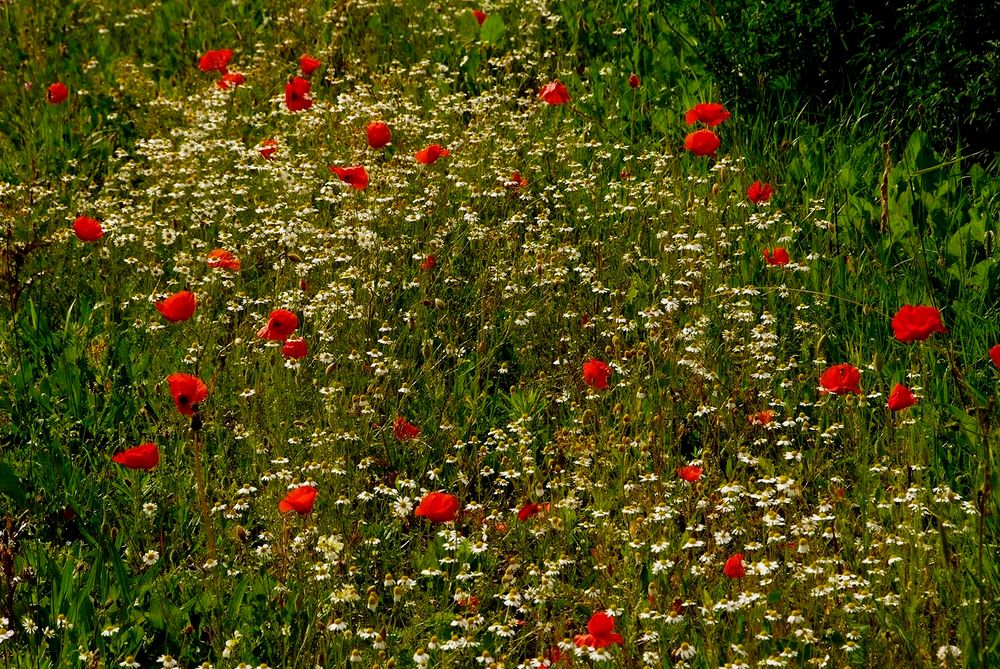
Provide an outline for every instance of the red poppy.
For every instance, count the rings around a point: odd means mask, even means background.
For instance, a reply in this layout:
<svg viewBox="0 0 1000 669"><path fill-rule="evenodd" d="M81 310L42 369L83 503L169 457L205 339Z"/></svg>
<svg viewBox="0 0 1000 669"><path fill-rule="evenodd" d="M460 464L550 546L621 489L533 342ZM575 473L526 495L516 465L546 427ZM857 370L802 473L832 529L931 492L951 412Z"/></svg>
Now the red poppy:
<svg viewBox="0 0 1000 669"><path fill-rule="evenodd" d="M706 156L713 155L720 146L720 141L717 135L710 130L702 129L687 135L685 139L685 148L696 156Z"/></svg>
<svg viewBox="0 0 1000 669"><path fill-rule="evenodd" d="M311 75L314 71L320 67L322 63L317 59L308 55L302 55L299 62L302 73L307 76Z"/></svg>
<svg viewBox="0 0 1000 669"><path fill-rule="evenodd" d="M47 99L50 104L62 104L68 97L69 92L67 86L61 82L55 82L48 87L47 92Z"/></svg>
<svg viewBox="0 0 1000 669"><path fill-rule="evenodd" d="M278 506L280 513L286 513L294 511L302 515L308 514L312 511L317 494L317 490L314 486L308 485L303 485L288 492L286 496L279 502Z"/></svg>
<svg viewBox="0 0 1000 669"><path fill-rule="evenodd" d="M157 445L153 443L146 443L127 449L113 456L112 461L130 469L152 470L159 463L159 454Z"/></svg>
<svg viewBox="0 0 1000 669"><path fill-rule="evenodd" d="M219 248L210 252L207 257L207 265L211 268L220 268L232 271L240 271L241 267L241 261L234 256L230 251Z"/></svg>
<svg viewBox="0 0 1000 669"><path fill-rule="evenodd" d="M235 88L245 83L245 75L241 73L231 72L225 72L217 82L217 87L223 90L227 90L231 88Z"/></svg>
<svg viewBox="0 0 1000 669"><path fill-rule="evenodd" d="M260 144L259 153L263 158L270 160L278 150L278 142L274 139L266 139Z"/></svg>
<svg viewBox="0 0 1000 669"><path fill-rule="evenodd" d="M571 98L565 85L558 81L554 81L545 85L541 90L539 96L544 102L550 105L560 105L570 102Z"/></svg>
<svg viewBox="0 0 1000 669"><path fill-rule="evenodd" d="M286 85L285 94L285 100L286 106L289 111L296 112L307 110L312 106L313 100L308 97L311 90L311 83L307 80L300 77L296 77Z"/></svg>
<svg viewBox="0 0 1000 669"><path fill-rule="evenodd" d="M486 13L479 9L475 9L471 12L477 23L481 26L485 22L488 17Z"/></svg>
<svg viewBox="0 0 1000 669"><path fill-rule="evenodd" d="M511 175L509 180L505 183L505 187L511 190L517 190L526 187L528 183L527 179L522 176L518 171L514 171Z"/></svg>
<svg viewBox="0 0 1000 669"><path fill-rule="evenodd" d="M586 384L599 390L605 390L608 386L608 378L612 372L611 368L607 364L595 358L587 361L583 364L583 377Z"/></svg>
<svg viewBox="0 0 1000 669"><path fill-rule="evenodd" d="M296 330L299 324L298 318L292 311L281 309L271 311L267 324L256 333L258 337L269 340L276 340L280 341L285 340Z"/></svg>
<svg viewBox="0 0 1000 669"><path fill-rule="evenodd" d="M393 434L396 439L400 441L405 441L414 439L420 435L420 428L414 425L401 416L397 416L393 425Z"/></svg>
<svg viewBox="0 0 1000 669"><path fill-rule="evenodd" d="M192 316L196 308L197 302L194 294L189 291L182 290L154 304L156 308L171 323L186 321Z"/></svg>
<svg viewBox="0 0 1000 669"><path fill-rule="evenodd" d="M783 247L776 247L772 249L766 249L762 252L766 263L771 266L781 266L789 264L790 260L787 250Z"/></svg>
<svg viewBox="0 0 1000 669"><path fill-rule="evenodd" d="M762 426L770 424L773 420L776 413L772 410L764 410L748 416L748 422L752 425L760 425Z"/></svg>
<svg viewBox="0 0 1000 669"><path fill-rule="evenodd" d="M391 139L391 133L390 128L387 123L380 121L372 121L366 127L366 140L369 146L374 149L380 149L389 143Z"/></svg>
<svg viewBox="0 0 1000 669"><path fill-rule="evenodd" d="M288 339L283 346L282 351L282 355L287 358L300 359L306 356L308 349L307 342L303 339Z"/></svg>
<svg viewBox="0 0 1000 669"><path fill-rule="evenodd" d="M727 559L724 566L724 572L726 576L732 579L738 579L743 578L746 574L746 570L743 561L743 553L736 553Z"/></svg>
<svg viewBox="0 0 1000 669"><path fill-rule="evenodd" d="M887 405L890 411L895 412L900 411L916 404L918 400L908 388L900 384L896 384L890 393Z"/></svg>
<svg viewBox="0 0 1000 669"><path fill-rule="evenodd" d="M624 640L620 635L614 632L615 623L613 618L602 611L597 611L591 617L587 624L588 635L575 635L574 642L579 647L585 647L601 648L615 644L622 645Z"/></svg>
<svg viewBox="0 0 1000 669"><path fill-rule="evenodd" d="M422 516L427 518L433 523L439 523L452 521L456 519L459 508L459 502L457 498L451 494L440 492L430 492L421 501L414 512L416 516Z"/></svg>
<svg viewBox="0 0 1000 669"><path fill-rule="evenodd" d="M175 373L167 377L170 391L178 411L182 414L188 416L194 415L194 406L208 398L207 386L197 376L181 373Z"/></svg>
<svg viewBox="0 0 1000 669"><path fill-rule="evenodd" d="M415 153L415 157L418 162L425 164L432 164L437 161L440 157L446 157L450 155L450 151L437 144L432 144Z"/></svg>
<svg viewBox="0 0 1000 669"><path fill-rule="evenodd" d="M422 261L419 267L421 271L428 271L436 266L436 258L434 254L430 254Z"/></svg>
<svg viewBox="0 0 1000 669"><path fill-rule="evenodd" d="M988 353L991 360L996 367L1000 370L1000 343L990 348Z"/></svg>
<svg viewBox="0 0 1000 669"><path fill-rule="evenodd" d="M638 75L634 73L631 73L628 79L628 84L630 88L634 89L640 87L641 81Z"/></svg>
<svg viewBox="0 0 1000 669"><path fill-rule="evenodd" d="M747 190L747 196L749 200L755 204L766 202L770 199L773 193L773 187L768 183L762 184L759 180L755 180Z"/></svg>
<svg viewBox="0 0 1000 669"><path fill-rule="evenodd" d="M364 166L357 166L344 168L329 166L330 171L338 176L340 180L350 185L357 190L365 190L369 182L368 176Z"/></svg>
<svg viewBox="0 0 1000 669"><path fill-rule="evenodd" d="M835 394L845 394L849 393L860 394L860 371L855 367L848 363L842 363L831 367L824 371L820 378L820 383L825 392Z"/></svg>
<svg viewBox="0 0 1000 669"><path fill-rule="evenodd" d="M206 52L201 58L199 64L200 71L217 71L224 74L232 56L233 50L224 49L222 50L214 50Z"/></svg>
<svg viewBox="0 0 1000 669"><path fill-rule="evenodd" d="M703 473L703 468L699 466L688 465L684 466L676 467L675 471L678 476L685 481L690 482L694 482L700 479Z"/></svg>
<svg viewBox="0 0 1000 669"><path fill-rule="evenodd" d="M84 216L80 216L73 222L73 229L75 234L81 241L88 242L95 241L101 238L104 234L100 222L95 219Z"/></svg>
<svg viewBox="0 0 1000 669"><path fill-rule="evenodd" d="M935 306L921 306L905 305L896 313L891 322L895 338L904 343L927 340L933 332L943 333L948 332L943 325L940 312Z"/></svg>
<svg viewBox="0 0 1000 669"><path fill-rule="evenodd" d="M716 103L699 103L693 108L687 111L685 120L689 125L699 122L704 123L710 127L716 126L730 118L731 114L726 110L722 104Z"/></svg>
<svg viewBox="0 0 1000 669"><path fill-rule="evenodd" d="M519 521L523 522L540 513L549 511L550 503L527 503L518 512L517 517Z"/></svg>

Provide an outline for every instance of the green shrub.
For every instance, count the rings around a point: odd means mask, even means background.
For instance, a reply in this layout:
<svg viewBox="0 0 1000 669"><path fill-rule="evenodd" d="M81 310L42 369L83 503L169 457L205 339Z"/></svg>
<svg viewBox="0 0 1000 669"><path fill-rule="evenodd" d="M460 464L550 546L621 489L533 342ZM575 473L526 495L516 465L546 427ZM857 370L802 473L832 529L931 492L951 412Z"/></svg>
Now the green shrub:
<svg viewBox="0 0 1000 669"><path fill-rule="evenodd" d="M750 4L734 0L717 0L708 4L681 0L688 30L696 37L698 52L719 83L725 98L735 100L745 113L765 111L788 99L817 114L853 114L904 139L919 126L932 137L938 149L953 149L957 141L974 151L995 151L1000 145L996 113L1000 75L996 53L1000 34L995 16L984 3L961 0L915 0L895 6L850 0L783 0Z"/></svg>

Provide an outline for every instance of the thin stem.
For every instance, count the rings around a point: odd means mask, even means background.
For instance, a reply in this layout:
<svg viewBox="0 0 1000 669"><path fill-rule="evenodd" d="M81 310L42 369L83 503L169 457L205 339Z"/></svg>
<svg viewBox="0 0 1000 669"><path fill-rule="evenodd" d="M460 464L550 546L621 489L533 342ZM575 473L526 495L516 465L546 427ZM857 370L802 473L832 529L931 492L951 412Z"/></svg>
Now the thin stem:
<svg viewBox="0 0 1000 669"><path fill-rule="evenodd" d="M201 443L198 431L195 431L194 438L194 464L199 503L203 515L208 551L209 559L213 561L216 559L216 547L214 535L211 522L210 511L207 500L206 486L202 470L201 457Z"/></svg>

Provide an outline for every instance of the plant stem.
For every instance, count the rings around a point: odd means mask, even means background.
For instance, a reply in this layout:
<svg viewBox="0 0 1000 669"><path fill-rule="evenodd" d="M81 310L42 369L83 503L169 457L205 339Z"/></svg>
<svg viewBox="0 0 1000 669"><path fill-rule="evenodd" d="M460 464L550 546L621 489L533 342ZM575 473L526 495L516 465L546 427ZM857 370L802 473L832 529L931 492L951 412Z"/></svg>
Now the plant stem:
<svg viewBox="0 0 1000 669"><path fill-rule="evenodd" d="M202 469L201 458L201 441L197 430L195 430L194 439L194 464L199 503L203 515L208 551L209 559L214 561L216 557L216 548L214 535L211 522L210 511L207 501L206 487Z"/></svg>

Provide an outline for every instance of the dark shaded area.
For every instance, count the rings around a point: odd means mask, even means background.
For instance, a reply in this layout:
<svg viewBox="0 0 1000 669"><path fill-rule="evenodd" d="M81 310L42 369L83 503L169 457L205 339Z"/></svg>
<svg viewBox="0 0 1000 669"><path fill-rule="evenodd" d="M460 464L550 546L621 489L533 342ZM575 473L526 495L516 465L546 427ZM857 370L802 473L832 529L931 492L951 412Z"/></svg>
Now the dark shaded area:
<svg viewBox="0 0 1000 669"><path fill-rule="evenodd" d="M741 0L716 0L708 3L680 0L684 21L697 42L696 50L721 87L723 98L739 106L744 114L779 109L825 115L862 117L876 129L895 137L907 137L918 127L929 133L938 150L951 152L960 143L966 150L996 152L1000 147L1000 122L996 111L1000 98L1000 8L995 3L972 0L919 0L873 3L862 0L780 0L747 4ZM663 11L676 3L663 2Z"/></svg>

